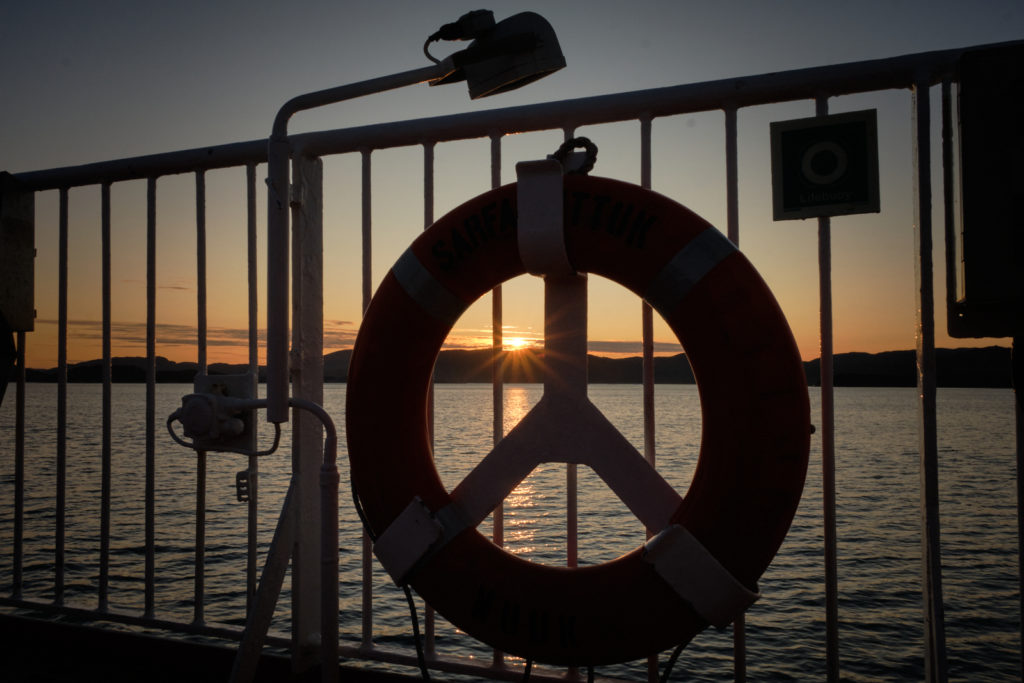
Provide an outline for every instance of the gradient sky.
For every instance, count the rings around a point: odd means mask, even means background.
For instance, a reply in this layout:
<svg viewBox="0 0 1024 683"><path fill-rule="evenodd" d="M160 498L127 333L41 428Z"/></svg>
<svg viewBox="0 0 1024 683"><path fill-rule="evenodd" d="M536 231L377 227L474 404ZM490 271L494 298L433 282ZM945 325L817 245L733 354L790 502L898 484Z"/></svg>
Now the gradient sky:
<svg viewBox="0 0 1024 683"><path fill-rule="evenodd" d="M296 94L423 66L422 43L438 26L481 4L453 1L181 2L41 0L4 3L0 11L0 169L13 173L267 137L276 109ZM675 2L563 0L529 5L506 2L491 5L498 20L523 9L539 11L555 26L569 67L527 88L473 103L461 86L408 88L295 116L290 131L299 132L650 88L1024 38L1024 2L1015 1ZM831 100L831 112L878 108L882 212L833 219L835 350L873 352L914 347L915 316L910 93L892 92ZM817 229L815 221L771 221L768 122L813 115L813 102L741 110L739 115L740 245L776 293L806 359L818 357ZM245 361L244 171L212 171L207 177L210 361ZM177 360L195 360L195 239L194 178L190 175L161 179L158 191L158 354ZM724 140L721 111L654 121L653 189L682 202L725 231ZM359 318L360 158L350 155L325 160L326 350L349 346ZM143 355L145 308L145 183L113 185L114 355ZM378 281L422 227L422 149L408 148L373 153L374 281ZM99 189L71 190L70 361L100 356ZM37 197L36 328L26 345L30 368L56 365L56 192ZM592 277L590 337L593 352L639 352L640 303L623 289ZM436 217L489 188L488 140L480 140L437 147ZM601 148L595 174L639 182L639 128L635 122L579 129ZM522 277L505 287L506 337L536 337L542 325L541 282ZM503 140L503 182L513 181L516 161L539 158L557 149L562 133L553 131ZM490 337L488 302L467 311L450 340L453 347ZM658 322L658 352L679 352L670 332ZM939 333L939 346L991 344L994 340L951 340ZM940 254L936 253L938 302L944 301ZM442 56L454 49L440 44L433 51ZM944 311L938 306L938 328L944 330Z"/></svg>

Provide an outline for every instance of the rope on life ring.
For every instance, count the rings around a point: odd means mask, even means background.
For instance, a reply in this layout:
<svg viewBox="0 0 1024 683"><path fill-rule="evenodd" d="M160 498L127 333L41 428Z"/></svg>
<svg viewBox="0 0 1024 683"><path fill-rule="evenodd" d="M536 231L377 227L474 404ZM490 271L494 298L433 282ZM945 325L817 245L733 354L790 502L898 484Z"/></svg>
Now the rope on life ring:
<svg viewBox="0 0 1024 683"><path fill-rule="evenodd" d="M525 271L517 246L516 184L507 185L475 197L444 216L414 241L383 280L366 313L352 355L347 388L347 436L352 482L372 534L421 540L380 545L378 555L401 555L396 579L411 586L454 626L507 653L554 664L595 665L638 659L692 639L711 622L727 621L750 603L734 596L702 602L691 571L661 570L657 556L693 556L755 597L757 582L782 543L800 499L807 466L810 432L808 397L803 366L791 333L774 297L748 260L718 231L677 202L639 187L609 179L577 175L564 178L564 223L566 254L576 271L603 275L646 299L664 318L685 349L698 385L702 408L702 448L690 488L667 513L660 539L610 562L572 569L534 564L507 553L477 531L476 486L488 486L490 455L450 494L434 468L427 419L427 398L434 362L445 338L464 310L483 293ZM624 470L657 488L668 486L660 476L632 464ZM583 434L547 460L577 462L571 445L586 442ZM616 474L601 475L615 489Z"/></svg>

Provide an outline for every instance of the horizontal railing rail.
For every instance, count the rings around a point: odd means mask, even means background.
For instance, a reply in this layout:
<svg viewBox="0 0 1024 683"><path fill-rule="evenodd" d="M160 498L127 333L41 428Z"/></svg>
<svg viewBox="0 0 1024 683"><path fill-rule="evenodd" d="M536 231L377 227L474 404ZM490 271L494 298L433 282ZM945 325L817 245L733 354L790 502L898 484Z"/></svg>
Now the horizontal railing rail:
<svg viewBox="0 0 1024 683"><path fill-rule="evenodd" d="M961 56L972 47L931 52L891 58L795 70L562 101L309 133L292 134L288 140L311 157L370 149L381 149L550 129L561 129L647 117L651 118L767 104L892 89L909 89L920 83L932 86L954 77ZM260 139L67 167L17 173L13 174L28 192L124 181L266 162L268 141ZM1016 42L983 47L1020 44Z"/></svg>

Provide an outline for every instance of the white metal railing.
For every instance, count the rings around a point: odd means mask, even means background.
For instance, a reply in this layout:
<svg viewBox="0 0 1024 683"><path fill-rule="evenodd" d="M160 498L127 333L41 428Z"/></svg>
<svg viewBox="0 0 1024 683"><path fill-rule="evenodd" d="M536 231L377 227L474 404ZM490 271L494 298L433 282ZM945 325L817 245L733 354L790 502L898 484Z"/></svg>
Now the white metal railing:
<svg viewBox="0 0 1024 683"><path fill-rule="evenodd" d="M238 639L239 629L206 623L204 611L206 458L198 454L195 499L194 613L191 622L162 618L155 599L156 557L154 509L155 435L161 416L156 414L156 195L161 177L191 172L195 180L197 327L196 353L199 372L207 369L206 172L222 168L244 167L247 240L249 370L258 370L256 172L267 159L267 142L254 141L15 175L21 192L58 191L58 355L53 600L42 600L23 596L24 473L25 461L25 331L17 332L18 365L14 438L1 446L15 461L14 497L8 505L13 521L10 591L0 604L123 622L134 625ZM939 569L937 447L935 416L934 300L932 285L931 89L941 85L943 130L949 129L951 88L962 49L489 111L294 135L286 138L298 173L306 162L333 155L358 154L361 160L363 257L362 296L364 310L371 296L372 152L395 147L422 147L424 226L434 222L435 146L474 137L490 140L490 186L500 186L504 135L558 129L567 139L581 126L633 120L640 124L640 185L651 187L653 120L700 112L724 112L727 237L739 244L737 111L742 108L797 100L815 100L817 114L826 114L830 97L891 89L909 89L913 95L915 200L919 316L917 331L921 419L922 517L927 677L931 680L945 680L944 627ZM132 180L146 181L146 415L143 613L120 613L108 607L112 432L111 185ZM102 370L100 553L96 608L89 610L65 605L65 501L67 482L67 441L69 212L69 189L97 185L101 192ZM819 431L823 450L827 648L829 679L839 680L835 543L834 430L832 391L831 251L829 219L818 221L821 319L821 414ZM315 363L322 355L322 309L303 297L322 285L322 273L300 268L308 284L294 287L292 357L315 360L297 368L306 388L295 393L316 392ZM363 643L341 646L343 656L408 664L415 661L411 653L396 653L374 645L372 553L363 543ZM642 305L645 456L654 463L653 332L651 307ZM426 624L427 658L436 668L496 678L514 677L497 652L492 667L435 655L433 615L428 612ZM246 596L254 595L257 571L258 460L249 458L251 489L248 508ZM568 465L568 564L575 564L575 471ZM502 295L499 287L492 298L493 348L497 354L502 348ZM494 442L503 434L501 378L494 373ZM745 678L743 619L735 627L735 677ZM951 223L953 189L948 171L943 189L947 228ZM504 543L501 509L494 516L494 542ZM942 136L943 169L950 165L952 141ZM322 198L318 179L303 191ZM301 641L301 626L293 626L293 636ZM297 436L293 449L304 449Z"/></svg>

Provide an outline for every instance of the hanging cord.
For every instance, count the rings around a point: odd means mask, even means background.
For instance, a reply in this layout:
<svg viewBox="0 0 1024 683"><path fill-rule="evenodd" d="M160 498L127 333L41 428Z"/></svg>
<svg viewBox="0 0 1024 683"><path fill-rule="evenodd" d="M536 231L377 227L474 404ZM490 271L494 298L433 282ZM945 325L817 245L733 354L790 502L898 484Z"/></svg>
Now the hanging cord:
<svg viewBox="0 0 1024 683"><path fill-rule="evenodd" d="M462 15L458 20L444 25L427 38L423 46L423 52L428 59L436 64L441 63L439 59L430 54L429 49L430 43L441 40L452 41L462 41L473 40L494 27L495 23L493 13L489 10L475 10Z"/></svg>
<svg viewBox="0 0 1024 683"><path fill-rule="evenodd" d="M551 157L557 160L565 167L569 158L570 153L575 149L579 148L583 148L586 153L586 159L583 165L575 169L570 169L565 172L568 174L574 174L587 175L594 167L596 162L598 150L596 144L586 137L574 137L564 142Z"/></svg>
<svg viewBox="0 0 1024 683"><path fill-rule="evenodd" d="M532 659L526 659L525 662L523 675L521 679L521 683L527 683L530 678L532 667Z"/></svg>
<svg viewBox="0 0 1024 683"><path fill-rule="evenodd" d="M417 655L417 659L422 677L424 681L431 681L430 676L427 668L419 631L418 618L414 600L410 589L407 585L402 586L409 606L414 639Z"/></svg>
<svg viewBox="0 0 1024 683"><path fill-rule="evenodd" d="M668 683L672 670L680 655L685 646L685 643L680 643L674 650L667 663L664 671L662 675L659 679L660 683Z"/></svg>
<svg viewBox="0 0 1024 683"><path fill-rule="evenodd" d="M402 586L409 608L418 665L423 680L427 681L431 680L428 669L419 630L418 616L411 590L407 584ZM361 522L365 532L372 543L376 542L377 538L370 526L354 483L350 476L350 488L353 502L357 515Z"/></svg>

